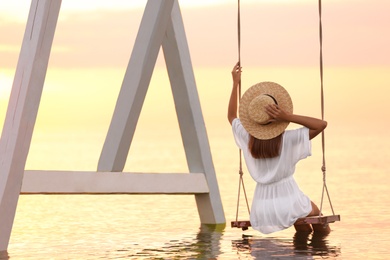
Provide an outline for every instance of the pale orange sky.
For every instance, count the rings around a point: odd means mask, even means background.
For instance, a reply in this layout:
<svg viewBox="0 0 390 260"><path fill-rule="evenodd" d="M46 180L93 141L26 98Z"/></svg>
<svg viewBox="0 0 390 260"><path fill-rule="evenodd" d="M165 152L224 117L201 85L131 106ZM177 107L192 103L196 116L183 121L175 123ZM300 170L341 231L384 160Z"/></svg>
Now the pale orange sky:
<svg viewBox="0 0 390 260"><path fill-rule="evenodd" d="M98 133L104 138L107 131L126 67L128 63L146 0L63 0L36 125L34 133L46 140L44 129L53 127L76 134L76 127ZM327 129L331 136L338 136L341 131L354 134L370 133L373 114L379 131L387 137L390 104L387 100L390 78L390 37L388 31L390 27L390 0L323 0L323 13L325 82L325 117L330 123ZM318 14L317 0L242 0L242 61L244 68L244 89L261 80L273 80L285 86L293 97L295 112L320 117ZM231 130L226 119L226 108L230 92L224 90L231 87L230 71L237 58L237 0L180 0L184 22L204 117L211 140L224 135L229 136ZM24 32L29 8L29 0L1 0L0 5L0 128L5 117L7 100L12 83ZM162 67L155 70L142 113L137 133L144 133L155 120L177 123L165 66L161 54L157 65ZM135 7L120 4L138 3ZM153 104L164 104L163 110ZM92 4L79 6L80 2ZM176 127L176 136L181 135Z"/></svg>
<svg viewBox="0 0 390 260"><path fill-rule="evenodd" d="M130 1L85 1L67 0L63 2L49 66L60 67L125 67L129 59L146 0ZM318 66L318 17L317 0L241 0L242 28L242 63L247 66ZM324 62L328 66L390 66L390 36L388 32L390 25L390 2L385 0L356 0L323 1ZM224 66L235 61L237 54L237 33L236 23L237 1L233 0L181 0L180 2L192 59L194 66ZM9 1L0 1L0 68L15 68L27 18L30 0Z"/></svg>
<svg viewBox="0 0 390 260"><path fill-rule="evenodd" d="M110 116L132 49L146 0L125 1L121 0L99 0L81 1L95 4L79 6L79 0L64 0L56 30L41 107L43 111L52 111L55 103L57 113L64 113L59 117L65 124L74 125L67 122L64 117L74 118L68 109L68 100L79 98L82 105L89 96L89 91L102 98L91 101L97 104L102 101L110 103L106 117ZM334 122L361 122L361 116L369 118L380 110L381 118L389 118L390 106L387 100L390 78L390 36L388 32L390 25L390 2L386 0L327 0L323 0L324 58L327 117ZM245 88L259 80L273 80L287 87L296 101L297 112L306 111L306 106L311 108L312 116L319 116L319 68L318 11L318 0L241 0L242 30L242 63L244 68ZM230 70L237 58L237 0L181 0L180 3L194 70L206 119L215 122L214 118L226 114L225 106L215 107L213 102L227 102L229 93L217 94L226 86L230 86ZM0 6L0 121L5 117L6 104L12 83L29 9L29 0L2 0ZM43 112L37 118L49 118L46 122L57 122L55 115L47 115ZM164 69L165 65L161 53L157 65ZM115 78L102 74L111 70ZM161 97L162 89L158 88L155 95ZM170 85L164 70L164 83ZM124 4L137 3L137 6L122 6ZM59 104L63 104L63 111L59 112ZM84 90L82 95L78 89L81 85ZM101 75L101 80L90 75ZM209 71L220 73L212 76ZM387 120L380 123L387 127ZM58 93L53 96L46 93Z"/></svg>

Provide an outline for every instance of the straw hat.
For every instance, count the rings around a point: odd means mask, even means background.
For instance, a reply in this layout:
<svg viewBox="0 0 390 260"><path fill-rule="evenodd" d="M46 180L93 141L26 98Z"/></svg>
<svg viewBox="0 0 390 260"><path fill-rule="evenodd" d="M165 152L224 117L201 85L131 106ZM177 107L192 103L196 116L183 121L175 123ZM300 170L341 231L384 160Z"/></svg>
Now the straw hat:
<svg viewBox="0 0 390 260"><path fill-rule="evenodd" d="M293 110L293 106L291 98L287 91L279 84L272 82L262 82L254 85L247 90L242 97L240 102L239 113L240 119L247 132L258 139L266 140L271 139L281 134L288 126L289 122L284 122L276 121L267 123L271 118L266 112L264 107L269 104L276 104L281 108L287 112L292 113Z"/></svg>

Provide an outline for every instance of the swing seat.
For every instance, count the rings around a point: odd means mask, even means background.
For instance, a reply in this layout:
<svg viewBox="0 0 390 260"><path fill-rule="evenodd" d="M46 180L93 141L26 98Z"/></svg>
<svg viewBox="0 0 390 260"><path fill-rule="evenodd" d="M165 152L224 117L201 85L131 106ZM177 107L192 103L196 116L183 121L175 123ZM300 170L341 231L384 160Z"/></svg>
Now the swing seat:
<svg viewBox="0 0 390 260"><path fill-rule="evenodd" d="M251 226L251 225L250 221L231 221L231 227L234 228L241 228L243 230L247 230L249 226L250 228Z"/></svg>
<svg viewBox="0 0 390 260"><path fill-rule="evenodd" d="M313 224L327 224L336 222L341 220L340 215L330 215L328 216L314 216L302 218L299 218L295 223L296 225ZM240 228L243 230L247 230L251 225L250 221L244 221L240 220L242 221L231 221L231 227L234 228Z"/></svg>
<svg viewBox="0 0 390 260"><path fill-rule="evenodd" d="M312 216L303 218L299 218L295 223L296 225L313 224L326 224L333 223L337 221L340 221L340 215L331 215L327 216Z"/></svg>

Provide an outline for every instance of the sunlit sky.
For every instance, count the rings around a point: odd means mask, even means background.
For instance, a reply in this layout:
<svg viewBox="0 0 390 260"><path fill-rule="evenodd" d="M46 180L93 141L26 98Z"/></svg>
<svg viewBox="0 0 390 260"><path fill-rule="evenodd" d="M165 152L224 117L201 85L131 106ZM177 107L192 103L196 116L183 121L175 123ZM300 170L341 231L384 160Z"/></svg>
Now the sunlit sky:
<svg viewBox="0 0 390 260"><path fill-rule="evenodd" d="M65 0L62 4L60 16L52 51L51 66L67 67L120 66L126 65L139 25L146 0L134 0L130 1L118 0L91 0L87 1ZM318 61L318 0L241 0L242 42L242 59L244 64L252 66L316 65ZM390 45L390 35L387 30L390 26L390 2L385 0L353 0L334 1L326 0L323 4L324 61L326 65L356 66L381 66L390 64L390 55L388 49ZM222 66L232 63L236 56L237 42L236 24L237 0L179 0L181 7L191 54L195 66ZM30 0L2 0L0 4L0 32L2 36L0 42L0 67L15 67L29 10Z"/></svg>
<svg viewBox="0 0 390 260"><path fill-rule="evenodd" d="M103 139L108 127L125 70L129 60L142 16L146 0L63 0L52 48L47 75L34 133L53 127L66 131L65 127L86 127L88 133L96 131ZM361 134L370 133L372 117L386 119L390 117L390 104L387 100L390 78L390 14L390 0L323 0L323 38L326 96L326 119L330 122L327 131L337 136L342 128L346 133ZM245 87L264 79L276 81L286 87L294 99L294 111L320 117L319 82L318 65L319 61L318 0L241 0L241 57ZM237 0L179 0L204 117L211 140L221 136L231 134L226 118L226 110L231 84L230 69L237 59ZM4 121L8 99L23 38L30 5L30 0L0 0L0 128ZM145 133L150 124L155 126L156 119L161 125L178 124L161 52L157 64L140 119L145 120L137 125L138 133ZM387 135L388 120L377 120L377 128ZM154 104L164 104L163 110ZM177 126L174 133L180 135Z"/></svg>
<svg viewBox="0 0 390 260"><path fill-rule="evenodd" d="M375 83L376 91L387 90L390 79L390 35L388 31L390 27L390 0L324 0L322 9L324 65L327 70L325 74L327 82L332 83L333 93L328 93L336 117L341 115L340 108L345 115L358 108L358 104L369 97L371 109L379 110L389 113L383 102L377 102L379 97L373 92L367 94L366 85ZM50 58L48 80L52 79L51 75L63 75L57 70L66 70L69 75L82 74L84 70L88 70L87 75L93 74L94 68L100 71L117 70L114 75L119 75L116 86L121 84L121 73L127 66L147 0L63 0ZM313 75L290 77L294 71L276 77L276 81L286 82L297 85L301 82L318 82L319 47L318 0L241 0L241 58L246 78L259 79L256 67L271 68L314 68ZM199 82L208 88L206 95L216 94L221 89L211 91L209 84L216 84L221 88L230 84L230 69L237 59L237 0L179 0L181 9L193 66ZM0 7L0 100L8 99L10 86L11 87L25 28L30 5L30 0L1 0ZM45 86L45 93L63 85L64 79L58 78L49 86ZM212 78L203 78L204 71L210 77L206 68L221 69L219 75ZM344 102L350 102L350 89L354 89L353 94L358 100L346 106ZM161 52L156 66L165 67ZM5 106L2 102L0 120L5 115ZM370 116L370 110L365 109L362 114ZM226 114L222 108L214 114ZM337 68L347 69L348 74L343 72ZM358 68L358 75L350 68ZM227 97L221 97L221 102L227 100ZM336 89L342 89L342 93L337 93ZM355 115L353 121L359 116ZM297 95L302 93L297 90Z"/></svg>

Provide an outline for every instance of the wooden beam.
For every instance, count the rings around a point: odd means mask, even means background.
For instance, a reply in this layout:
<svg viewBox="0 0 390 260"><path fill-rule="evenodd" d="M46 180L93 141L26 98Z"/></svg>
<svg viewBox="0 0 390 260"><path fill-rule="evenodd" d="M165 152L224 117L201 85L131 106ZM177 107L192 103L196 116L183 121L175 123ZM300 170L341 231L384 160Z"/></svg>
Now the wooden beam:
<svg viewBox="0 0 390 260"><path fill-rule="evenodd" d="M57 171L29 171L25 171L21 193L24 194L201 194L208 193L209 189L204 174L200 173L140 173L110 172Z"/></svg>
<svg viewBox="0 0 390 260"><path fill-rule="evenodd" d="M113 116L100 157L98 164L98 171L107 171L118 172L122 171L125 165L131 143L134 135L138 120L152 75L157 58L171 13L174 0L160 0L158 1L148 1L144 13L129 62L118 98Z"/></svg>
<svg viewBox="0 0 390 260"><path fill-rule="evenodd" d="M185 32L184 25L179 5L177 0L175 0L172 10L171 17L162 44L165 59L174 98L175 106L180 128L189 170L191 172L204 172L210 189L210 194L200 194L195 196L200 217L202 223L213 224L226 222L225 218L214 167L207 134L200 103L188 45Z"/></svg>
<svg viewBox="0 0 390 260"><path fill-rule="evenodd" d="M0 143L0 245L0 251L7 249L8 245L23 177L24 169L29 149L42 92L52 44L61 4L61 0L32 0L29 15L17 66Z"/></svg>

